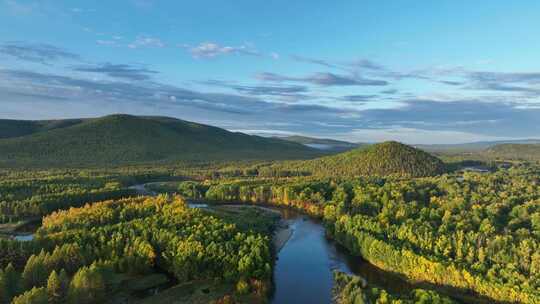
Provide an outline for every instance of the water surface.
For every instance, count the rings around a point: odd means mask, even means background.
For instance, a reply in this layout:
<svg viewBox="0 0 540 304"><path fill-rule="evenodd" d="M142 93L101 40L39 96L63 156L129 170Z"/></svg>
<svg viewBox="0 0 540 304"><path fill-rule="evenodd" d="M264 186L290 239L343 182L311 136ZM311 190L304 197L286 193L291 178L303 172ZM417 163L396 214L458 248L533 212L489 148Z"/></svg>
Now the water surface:
<svg viewBox="0 0 540 304"><path fill-rule="evenodd" d="M12 237L16 240L21 241L30 241L34 239L34 234L29 234L25 235L15 235Z"/></svg>
<svg viewBox="0 0 540 304"><path fill-rule="evenodd" d="M275 264L274 273L274 279L275 289L271 299L271 303L279 304L294 303L326 304L332 302L333 270L339 270L347 273L359 275L364 278L371 284L383 287L390 291L399 293L404 291L408 292L414 288L413 286L396 275L380 270L358 257L350 255L345 248L326 238L324 227L319 221L293 211L280 209L284 218L293 230L292 236L278 254L278 258Z"/></svg>

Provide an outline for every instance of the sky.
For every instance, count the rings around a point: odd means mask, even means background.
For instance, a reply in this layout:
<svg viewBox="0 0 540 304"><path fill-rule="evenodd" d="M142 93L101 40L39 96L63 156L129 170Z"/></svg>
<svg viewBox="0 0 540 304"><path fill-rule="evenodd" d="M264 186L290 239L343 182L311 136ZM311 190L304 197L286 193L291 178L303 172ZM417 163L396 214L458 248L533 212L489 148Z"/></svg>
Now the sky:
<svg viewBox="0 0 540 304"><path fill-rule="evenodd" d="M460 143L473 141L540 138L540 0L511 1L494 0L466 1L456 0L424 1L418 0L356 1L288 0L182 1L132 0L96 1L0 0L0 119L49 119L94 117L117 113L168 116L222 127L229 130L268 136L301 135L364 142L396 140L412 144Z"/></svg>

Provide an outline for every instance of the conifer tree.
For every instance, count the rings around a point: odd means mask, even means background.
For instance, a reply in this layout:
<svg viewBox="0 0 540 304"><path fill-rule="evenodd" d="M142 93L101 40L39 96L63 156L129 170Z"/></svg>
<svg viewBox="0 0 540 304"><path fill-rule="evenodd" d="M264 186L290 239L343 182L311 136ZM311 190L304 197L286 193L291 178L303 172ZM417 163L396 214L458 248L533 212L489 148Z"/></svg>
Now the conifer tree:
<svg viewBox="0 0 540 304"><path fill-rule="evenodd" d="M94 266L81 268L74 276L71 282L68 295L69 303L78 304L100 303L103 299L105 295L105 283L99 269Z"/></svg>
<svg viewBox="0 0 540 304"><path fill-rule="evenodd" d="M23 294L13 299L12 304L48 304L47 290L44 287L38 288L35 287L27 291Z"/></svg>
<svg viewBox="0 0 540 304"><path fill-rule="evenodd" d="M5 283L4 273L2 269L0 269L0 304L6 303L8 301L7 298L6 281Z"/></svg>
<svg viewBox="0 0 540 304"><path fill-rule="evenodd" d="M21 277L19 273L15 269L11 263L4 270L3 278L4 284L4 288L6 303L10 303L12 298L17 295L21 292Z"/></svg>
<svg viewBox="0 0 540 304"><path fill-rule="evenodd" d="M59 278L61 288L62 300L65 301L67 297L70 283L70 280L65 269L63 269L60 271Z"/></svg>
<svg viewBox="0 0 540 304"><path fill-rule="evenodd" d="M28 260L23 271L22 277L25 288L29 289L35 286L40 287L45 285L47 278L47 271L40 254L39 256L32 255Z"/></svg>
<svg viewBox="0 0 540 304"><path fill-rule="evenodd" d="M62 288L60 278L55 270L53 270L50 275L47 281L47 290L49 303L60 303L62 299Z"/></svg>

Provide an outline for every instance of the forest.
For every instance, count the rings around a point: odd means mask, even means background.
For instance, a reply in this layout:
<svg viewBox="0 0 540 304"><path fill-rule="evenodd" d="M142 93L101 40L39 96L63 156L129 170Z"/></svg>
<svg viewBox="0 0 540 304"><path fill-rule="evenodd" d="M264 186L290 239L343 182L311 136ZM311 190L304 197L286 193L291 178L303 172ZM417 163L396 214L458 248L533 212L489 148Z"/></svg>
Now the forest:
<svg viewBox="0 0 540 304"><path fill-rule="evenodd" d="M154 273L170 274L178 284L195 280L200 281L205 280L220 281L235 285L238 295L250 294L255 297L264 297L268 291L271 272L271 249L268 236L251 229L240 229L231 221L195 208L189 208L181 197L166 196L142 197L106 201L64 211L55 212L45 217L34 239L24 247L11 246L11 250L18 250L20 254L26 255L26 259L8 261L0 275L2 303L39 303L103 303L108 296L115 293L125 278L145 276Z"/></svg>
<svg viewBox="0 0 540 304"><path fill-rule="evenodd" d="M319 156L324 153L300 144L284 140L254 136L232 132L220 128L168 117L137 116L121 114L117 114L91 119L71 119L51 121L8 120L0 119L0 166L16 168L27 167L47 169L53 167L63 168L97 166L105 167L123 165L150 164L159 166L165 163L172 166L180 162L230 161L253 160L302 159Z"/></svg>
<svg viewBox="0 0 540 304"><path fill-rule="evenodd" d="M214 202L238 202L272 204L295 208L325 220L328 234L353 252L380 268L402 273L412 280L450 286L460 290L467 290L503 302L535 303L540 300L539 286L540 260L539 248L540 226L540 174L539 168L524 166L495 172L491 174L465 173L460 177L446 175L430 178L412 179L311 179L301 178L282 180L233 180L196 184L187 182L179 183L177 192L183 195Z"/></svg>
<svg viewBox="0 0 540 304"><path fill-rule="evenodd" d="M540 304L540 1L435 1L185 0L117 0L101 1L37 0L0 0L0 304Z"/></svg>
<svg viewBox="0 0 540 304"><path fill-rule="evenodd" d="M309 160L280 162L261 168L260 174L276 176L291 175L310 175L322 177L335 176L384 176L407 177L421 177L438 175L446 172L446 166L440 159L422 150L396 142L390 141L386 142L363 146L341 153Z"/></svg>
<svg viewBox="0 0 540 304"><path fill-rule="evenodd" d="M151 170L126 168L117 170L97 170L93 169L83 170L30 170L26 171L8 170L0 173L2 177L0 181L0 223L11 223L31 218L39 218L54 211L71 207L81 206L87 203L116 198L132 196L137 194L127 186L147 181L164 179L169 180L178 179L182 177L177 175L174 168L167 169L157 168Z"/></svg>
<svg viewBox="0 0 540 304"><path fill-rule="evenodd" d="M245 162L171 167L141 166L95 169L6 170L1 172L1 179L0 269L0 303L101 303L106 299L132 298L136 291L126 292L134 281L170 282L185 289L198 283L218 291L212 300L222 303L265 303L271 293L275 253L271 241L276 219L248 208L239 214L220 207L231 203L293 209L321 220L329 237L360 258L383 270L399 274L411 282L425 282L426 286L400 294L392 293L359 277L335 274L335 303L437 303L472 302L480 298L499 303L538 303L540 298L540 169L536 164L519 163L488 166L492 172L451 171L439 175L413 178L399 175L343 177L314 174L267 175L266 169L274 164ZM30 242L11 238L26 225L37 220L38 228ZM146 183L148 190L164 194L156 197L142 196L132 186ZM209 210L187 207L191 202L209 204Z"/></svg>
<svg viewBox="0 0 540 304"><path fill-rule="evenodd" d="M335 285L333 290L336 304L378 303L399 304L432 303L430 304L455 304L456 302L449 298L430 290L418 289L411 290L409 294L401 295L390 294L385 290L380 288L368 286L368 283L362 278L358 276L346 274L337 270L334 274Z"/></svg>

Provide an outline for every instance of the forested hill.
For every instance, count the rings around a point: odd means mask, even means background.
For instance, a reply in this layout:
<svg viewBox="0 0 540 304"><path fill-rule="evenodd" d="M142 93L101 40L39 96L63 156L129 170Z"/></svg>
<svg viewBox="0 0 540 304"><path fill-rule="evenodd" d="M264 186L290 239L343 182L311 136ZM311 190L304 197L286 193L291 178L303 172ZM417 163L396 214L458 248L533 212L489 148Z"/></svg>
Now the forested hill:
<svg viewBox="0 0 540 304"><path fill-rule="evenodd" d="M280 163L269 169L276 173L289 170L323 176L386 176L417 177L432 176L440 174L445 171L445 165L441 160L424 151L396 142L391 141L358 148L353 150L338 154L305 161L289 162Z"/></svg>
<svg viewBox="0 0 540 304"><path fill-rule="evenodd" d="M474 142L455 144L426 144L416 145L414 146L428 152L436 152L445 153L450 152L454 153L467 152L469 153L474 152L483 152L488 149L494 147L498 145L507 144L540 144L540 139L521 139L517 140L488 141Z"/></svg>
<svg viewBox="0 0 540 304"><path fill-rule="evenodd" d="M24 120L16 120L0 119L0 139L24 136L30 134L52 130L58 128L68 127L83 122L83 119L75 119L53 120L30 121Z"/></svg>
<svg viewBox="0 0 540 304"><path fill-rule="evenodd" d="M540 161L540 144L500 144L492 147L486 150L486 155L492 158L498 158L508 160L521 160L536 161Z"/></svg>
<svg viewBox="0 0 540 304"><path fill-rule="evenodd" d="M16 121L2 120L0 125L6 128L0 138L0 165L8 166L17 165L38 166L109 165L171 161L208 161L253 159L258 160L283 159L302 159L319 156L320 152L300 144L280 140L230 132L219 128L166 117L145 117L126 115L112 115L94 119L46 121Z"/></svg>

